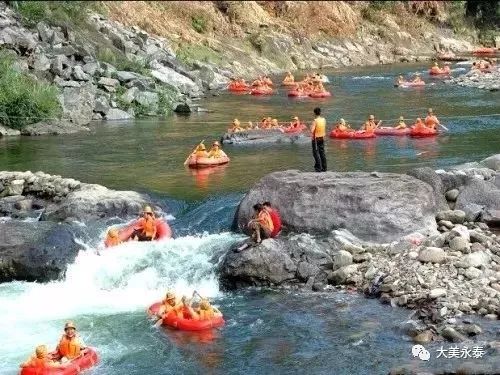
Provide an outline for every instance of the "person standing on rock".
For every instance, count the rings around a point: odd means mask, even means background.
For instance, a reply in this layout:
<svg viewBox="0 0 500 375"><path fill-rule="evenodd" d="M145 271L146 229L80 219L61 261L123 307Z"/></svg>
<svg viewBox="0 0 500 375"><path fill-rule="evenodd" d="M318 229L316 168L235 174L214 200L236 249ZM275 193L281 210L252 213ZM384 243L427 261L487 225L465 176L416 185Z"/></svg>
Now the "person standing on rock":
<svg viewBox="0 0 500 375"><path fill-rule="evenodd" d="M325 118L321 117L321 109L318 107L314 108L314 113L316 117L313 122L311 127L312 145L312 149L313 155L315 162L314 168L316 172L327 172L327 165L324 147L324 139L326 135L326 122Z"/></svg>

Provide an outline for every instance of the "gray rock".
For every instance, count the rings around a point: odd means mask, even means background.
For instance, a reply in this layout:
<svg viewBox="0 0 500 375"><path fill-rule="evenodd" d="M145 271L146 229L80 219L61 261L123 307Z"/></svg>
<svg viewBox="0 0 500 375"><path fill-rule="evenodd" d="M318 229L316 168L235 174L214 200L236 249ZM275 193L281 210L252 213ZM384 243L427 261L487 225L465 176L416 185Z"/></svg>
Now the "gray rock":
<svg viewBox="0 0 500 375"><path fill-rule="evenodd" d="M183 113L187 114L192 112L191 107L186 103L180 103L175 107L174 112L179 113Z"/></svg>
<svg viewBox="0 0 500 375"><path fill-rule="evenodd" d="M110 108L110 106L107 98L106 97L101 95L102 96L97 96L95 100L94 111L97 112L101 113L105 115L109 112Z"/></svg>
<svg viewBox="0 0 500 375"><path fill-rule="evenodd" d="M80 81L89 81L91 78L91 76L87 74L83 71L82 67L78 65L77 65L73 67L73 73L72 75L75 80Z"/></svg>
<svg viewBox="0 0 500 375"><path fill-rule="evenodd" d="M283 244L275 240L264 240L261 245L249 248L240 252L229 251L226 255L222 263L220 271L221 282L228 288L234 288L251 285L278 285L290 280L294 280L297 268L294 263L283 248Z"/></svg>
<svg viewBox="0 0 500 375"><path fill-rule="evenodd" d="M67 57L70 57L76 54L77 52L77 50L71 45L67 45L58 47L54 46L52 49L52 54L55 55L63 55Z"/></svg>
<svg viewBox="0 0 500 375"><path fill-rule="evenodd" d="M483 206L481 205L476 204L472 203L467 203L462 205L462 209L465 213L466 215L465 220L471 222L476 222L482 220L483 210Z"/></svg>
<svg viewBox="0 0 500 375"><path fill-rule="evenodd" d="M494 369L490 364L484 363L479 363L467 362L462 364L458 367L454 373L458 375L494 375L498 374L498 368Z"/></svg>
<svg viewBox="0 0 500 375"><path fill-rule="evenodd" d="M281 214L284 225L292 231L301 232L315 232L329 234L333 229L345 228L361 239L384 242L391 241L418 230L426 230L434 232L436 227L434 216L435 204L431 188L426 184L406 175L388 174L380 174L378 178L362 172L346 173L303 173L292 170L272 173L262 178L247 194L241 202L235 215L234 228L245 228L253 213L252 205L256 202L268 199L277 207ZM365 194L368 187L372 194ZM361 217L358 212L364 212Z"/></svg>
<svg viewBox="0 0 500 375"><path fill-rule="evenodd" d="M95 76L100 67L99 62L97 62L91 61L82 66L82 70L87 74L91 76Z"/></svg>
<svg viewBox="0 0 500 375"><path fill-rule="evenodd" d="M125 83L143 76L133 72L123 71L117 71L115 74L116 77L120 82Z"/></svg>
<svg viewBox="0 0 500 375"><path fill-rule="evenodd" d="M32 34L26 30L22 29L16 29L9 27L0 30L0 41L3 41L2 45L3 44L14 47L21 50L24 53L28 51L33 51L37 44L37 42Z"/></svg>
<svg viewBox="0 0 500 375"><path fill-rule="evenodd" d="M478 267L484 266L488 265L490 261L490 257L484 252L476 252L474 253L468 254L461 258L459 262L456 263L456 266L461 268Z"/></svg>
<svg viewBox="0 0 500 375"><path fill-rule="evenodd" d="M458 332L452 327L447 326L449 327L445 327L441 332L441 335L447 340L451 342L461 342L466 340L466 337L461 334Z"/></svg>
<svg viewBox="0 0 500 375"><path fill-rule="evenodd" d="M471 267L467 268L464 274L464 276L470 280L480 278L483 274L484 273L480 270L474 267Z"/></svg>
<svg viewBox="0 0 500 375"><path fill-rule="evenodd" d="M38 32L39 38L42 41L48 43L52 40L54 33L54 31L46 24L42 22L39 22L36 27Z"/></svg>
<svg viewBox="0 0 500 375"><path fill-rule="evenodd" d="M170 68L156 62L152 62L151 65L152 70L151 74L154 78L163 83L173 86L178 89L181 93L193 95L194 94L201 94L201 91L198 85L190 78L186 76L181 74Z"/></svg>
<svg viewBox="0 0 500 375"><path fill-rule="evenodd" d="M434 247L429 247L422 249L419 253L418 259L422 262L442 263L444 262L446 257L443 249Z"/></svg>
<svg viewBox="0 0 500 375"><path fill-rule="evenodd" d="M113 78L101 77L98 82L98 85L105 88L115 88L119 85L119 81Z"/></svg>
<svg viewBox="0 0 500 375"><path fill-rule="evenodd" d="M416 343L421 344L425 344L431 342L433 337L433 334L431 330L426 330L422 332L413 337L413 341Z"/></svg>
<svg viewBox="0 0 500 375"><path fill-rule="evenodd" d="M89 128L79 125L75 123L70 123L66 121L61 121L55 120L53 121L43 121L33 124L24 127L21 132L22 135L30 136L51 135L72 134L85 131L89 131Z"/></svg>
<svg viewBox="0 0 500 375"><path fill-rule="evenodd" d="M32 68L37 71L47 71L50 69L51 65L51 61L43 54L36 54L33 63Z"/></svg>
<svg viewBox="0 0 500 375"><path fill-rule="evenodd" d="M457 236L449 241L449 245L451 249L455 251L466 252L469 248L469 244L465 238Z"/></svg>
<svg viewBox="0 0 500 375"><path fill-rule="evenodd" d="M139 93L139 89L135 87L133 87L129 89L121 96L121 98L125 103L129 104L133 102L135 98L135 96Z"/></svg>
<svg viewBox="0 0 500 375"><path fill-rule="evenodd" d="M446 289L442 288L435 288L437 289L433 289L429 292L429 296L431 299L435 299L446 296L447 294L447 293Z"/></svg>
<svg viewBox="0 0 500 375"><path fill-rule="evenodd" d="M448 201L452 201L452 202L456 201L457 198L459 194L459 190L457 189L453 189L446 192L445 197Z"/></svg>
<svg viewBox="0 0 500 375"><path fill-rule="evenodd" d="M488 168L496 171L500 171L500 154L495 154L497 155L493 155L485 159L480 162L481 164Z"/></svg>
<svg viewBox="0 0 500 375"><path fill-rule="evenodd" d="M409 171L407 174L416 178L428 184L432 187L437 208L441 210L445 210L449 208L444 195L447 189L440 176L435 171L428 167L424 167L422 168L417 168Z"/></svg>
<svg viewBox="0 0 500 375"><path fill-rule="evenodd" d="M343 267L337 270L332 273L330 279L329 277L329 281L335 285L338 285L347 283L350 276L351 277L358 269L358 265L356 264L352 264Z"/></svg>
<svg viewBox="0 0 500 375"><path fill-rule="evenodd" d="M24 186L25 180L21 179L15 179L17 180L12 180L8 186L7 187L7 191L6 196L17 196L22 195L24 188Z"/></svg>
<svg viewBox="0 0 500 375"><path fill-rule="evenodd" d="M320 271L319 267L313 264L306 262L299 262L297 266L297 277L301 280L306 281L311 277L313 277L317 275Z"/></svg>
<svg viewBox="0 0 500 375"><path fill-rule="evenodd" d="M158 106L159 98L158 94L153 92L149 92L145 91L147 92L139 92L135 94L135 101L141 105L142 105L150 109L150 114L156 114L158 110Z"/></svg>
<svg viewBox="0 0 500 375"><path fill-rule="evenodd" d="M127 112L124 111L116 108L110 108L108 112L105 117L106 120L127 120L133 118L133 116Z"/></svg>
<svg viewBox="0 0 500 375"><path fill-rule="evenodd" d="M5 136L18 136L22 133L19 130L15 129L8 128L4 126L0 125L0 136L4 137Z"/></svg>
<svg viewBox="0 0 500 375"><path fill-rule="evenodd" d="M339 251L333 255L333 269L334 271L340 268L353 263L353 257L350 252L343 250Z"/></svg>
<svg viewBox="0 0 500 375"><path fill-rule="evenodd" d="M0 266L0 282L8 282L14 280L19 280L45 282L58 279L64 276L68 264L73 263L80 248L74 239L73 231L68 225L49 222L25 222L9 221L0 223Z"/></svg>
<svg viewBox="0 0 500 375"><path fill-rule="evenodd" d="M116 75L117 70L114 66L108 63L102 62L100 64L100 69L101 75L106 76L104 77L111 78L115 73Z"/></svg>
<svg viewBox="0 0 500 375"><path fill-rule="evenodd" d="M460 224L464 222L465 218L465 212L460 210L447 210L445 211L441 211L437 213L436 218L438 221L443 220L449 221L455 224Z"/></svg>
<svg viewBox="0 0 500 375"><path fill-rule="evenodd" d="M95 104L96 87L91 82L78 87L65 87L59 99L63 110L63 119L66 119L77 125L86 125L91 121Z"/></svg>
<svg viewBox="0 0 500 375"><path fill-rule="evenodd" d="M473 204L483 207L483 220L487 223L496 221L491 218L490 219L484 218L484 213L489 210L500 210L500 190L492 183L487 181L476 179L471 179L462 189L456 203L457 209L462 209L468 205Z"/></svg>
<svg viewBox="0 0 500 375"><path fill-rule="evenodd" d="M51 73L52 73L57 76L62 76L64 73L64 68L68 66L68 61L66 56L64 55L56 55L52 60L50 69Z"/></svg>

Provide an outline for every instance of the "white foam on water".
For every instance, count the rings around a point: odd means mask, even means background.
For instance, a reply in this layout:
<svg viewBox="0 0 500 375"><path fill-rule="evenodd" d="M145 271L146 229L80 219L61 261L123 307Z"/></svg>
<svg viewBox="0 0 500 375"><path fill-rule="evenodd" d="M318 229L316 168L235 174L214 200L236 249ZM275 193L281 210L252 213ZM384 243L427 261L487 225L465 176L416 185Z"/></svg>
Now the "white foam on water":
<svg viewBox="0 0 500 375"><path fill-rule="evenodd" d="M183 237L171 240L154 242L130 242L98 252L82 243L85 249L81 251L73 264L69 266L64 280L46 283L15 282L0 284L0 358L0 374L3 374L4 360L10 366L19 359L20 352L24 357L39 343L55 345L65 320L84 315L106 315L125 312L145 310L149 305L162 298L167 290L173 290L178 294L191 296L195 289L203 296L216 297L221 295L213 261L214 256L217 260L240 236L229 233Z"/></svg>
<svg viewBox="0 0 500 375"><path fill-rule="evenodd" d="M381 76L356 76L351 78L354 80L383 80L392 79L391 77Z"/></svg>

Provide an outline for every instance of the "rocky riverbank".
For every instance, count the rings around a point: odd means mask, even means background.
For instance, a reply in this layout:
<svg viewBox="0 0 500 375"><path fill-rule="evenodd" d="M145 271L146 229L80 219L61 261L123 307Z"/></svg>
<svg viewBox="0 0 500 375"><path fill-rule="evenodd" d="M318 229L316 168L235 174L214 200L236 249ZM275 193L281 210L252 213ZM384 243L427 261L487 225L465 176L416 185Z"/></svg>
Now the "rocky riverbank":
<svg viewBox="0 0 500 375"><path fill-rule="evenodd" d="M497 68L490 72L472 71L460 76L451 79L444 82L450 84L456 84L461 86L470 87L492 91L496 91L500 90L500 70Z"/></svg>
<svg viewBox="0 0 500 375"><path fill-rule="evenodd" d="M412 176L380 173L335 173L315 174L292 171L274 173L266 176L250 190L240 204L235 217L234 228L244 228L251 214L251 204L265 200L271 201L281 213L286 235L263 241L262 245L239 251L235 248L228 252L220 267L220 279L227 288L235 288L253 285L302 288L320 291L333 287L354 289L393 305L406 307L415 311L414 318L406 331L417 342L427 342L442 337L450 341L462 341L481 332L480 326L463 323L460 317L465 314L477 314L496 321L500 315L500 238L488 227L500 225L500 155L496 155L477 163L470 163L452 168L447 171L421 168L408 172Z"/></svg>
<svg viewBox="0 0 500 375"><path fill-rule="evenodd" d="M83 183L73 179L50 175L40 172L35 173L29 172L0 172L0 218L5 219L0 221L0 282L15 280L46 281L57 279L64 275L67 265L72 263L81 248L74 237L82 231L78 223L93 223L114 218L129 219L137 215L145 204L149 204L149 197L130 191L115 191L99 185Z"/></svg>

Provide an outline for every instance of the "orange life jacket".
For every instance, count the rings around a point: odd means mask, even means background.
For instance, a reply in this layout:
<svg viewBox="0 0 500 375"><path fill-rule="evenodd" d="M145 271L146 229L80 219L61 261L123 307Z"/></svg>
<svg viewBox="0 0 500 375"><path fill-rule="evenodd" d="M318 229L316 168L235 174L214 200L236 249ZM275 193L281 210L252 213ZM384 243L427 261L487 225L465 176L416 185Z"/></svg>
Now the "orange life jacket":
<svg viewBox="0 0 500 375"><path fill-rule="evenodd" d="M369 121L365 122L365 131L369 133L371 133L375 131L376 125L374 121Z"/></svg>
<svg viewBox="0 0 500 375"><path fill-rule="evenodd" d="M314 122L312 132L313 138L318 138L325 137L326 133L326 121L323 117L319 117L314 120Z"/></svg>
<svg viewBox="0 0 500 375"><path fill-rule="evenodd" d="M71 359L75 358L79 356L81 351L80 343L77 337L78 336L73 337L72 339L68 339L66 335L63 335L63 336L60 341L58 347L58 353L63 357L67 357L65 358Z"/></svg>
<svg viewBox="0 0 500 375"><path fill-rule="evenodd" d="M272 232L274 228L274 226L270 215L266 210L262 210L259 214L258 216L258 220L262 227L263 227L270 232Z"/></svg>
<svg viewBox="0 0 500 375"><path fill-rule="evenodd" d="M435 116L427 116L425 119L425 125L430 128L434 128L433 129L437 126L438 122L437 117Z"/></svg>
<svg viewBox="0 0 500 375"><path fill-rule="evenodd" d="M139 221L138 225L139 229L141 229L143 234L148 237L152 237L155 231L156 227L156 220L152 217L148 217L147 219L142 217Z"/></svg>
<svg viewBox="0 0 500 375"><path fill-rule="evenodd" d="M106 240L106 246L110 247L119 245L122 242L119 237L114 237L108 236Z"/></svg>
<svg viewBox="0 0 500 375"><path fill-rule="evenodd" d="M200 309L199 314L200 320L208 320L213 318L215 314L213 308L210 308L206 310Z"/></svg>
<svg viewBox="0 0 500 375"><path fill-rule="evenodd" d="M195 156L198 157L207 157L207 155L208 155L206 151L202 150L198 150L200 151L196 151Z"/></svg>
<svg viewBox="0 0 500 375"><path fill-rule="evenodd" d="M425 124L421 121L417 121L414 125L415 130L421 130L425 128L426 127Z"/></svg>

